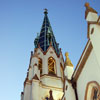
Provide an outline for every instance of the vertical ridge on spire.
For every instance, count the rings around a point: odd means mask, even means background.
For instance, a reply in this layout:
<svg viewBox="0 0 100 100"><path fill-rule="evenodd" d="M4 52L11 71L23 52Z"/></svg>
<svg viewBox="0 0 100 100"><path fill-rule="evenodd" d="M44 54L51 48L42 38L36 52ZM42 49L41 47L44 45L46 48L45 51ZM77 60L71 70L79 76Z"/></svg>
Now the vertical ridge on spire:
<svg viewBox="0 0 100 100"><path fill-rule="evenodd" d="M58 47L58 43L57 43L53 33L52 28L49 21L47 14L48 14L48 10L46 9L44 9L44 18L42 26L40 33L40 35L36 38L34 42L35 46L36 49L38 46L39 45L45 53L46 51L51 44L55 50L57 54L59 54L59 50L60 51Z"/></svg>

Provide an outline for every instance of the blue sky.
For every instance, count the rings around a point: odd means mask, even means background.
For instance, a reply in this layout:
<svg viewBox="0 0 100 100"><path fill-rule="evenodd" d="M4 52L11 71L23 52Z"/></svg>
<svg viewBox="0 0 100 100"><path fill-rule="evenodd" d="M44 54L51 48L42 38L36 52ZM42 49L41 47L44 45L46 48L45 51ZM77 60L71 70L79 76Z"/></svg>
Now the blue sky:
<svg viewBox="0 0 100 100"><path fill-rule="evenodd" d="M0 99L7 100L20 100L20 93L23 89L23 83L25 79L28 67L29 66L30 54L31 51L34 50L34 40L37 34L35 33L40 32L40 31L43 20L44 15L43 13L43 9L46 8L48 9L48 16L55 36L57 41L62 49L63 54L63 56L67 50L69 52L69 56L74 66L76 66L84 48L86 44L87 40L87 24L85 20L85 8L84 6L85 2L89 2L90 4L98 13L100 16L100 0L0 0L0 77L1 75L0 84Z"/></svg>

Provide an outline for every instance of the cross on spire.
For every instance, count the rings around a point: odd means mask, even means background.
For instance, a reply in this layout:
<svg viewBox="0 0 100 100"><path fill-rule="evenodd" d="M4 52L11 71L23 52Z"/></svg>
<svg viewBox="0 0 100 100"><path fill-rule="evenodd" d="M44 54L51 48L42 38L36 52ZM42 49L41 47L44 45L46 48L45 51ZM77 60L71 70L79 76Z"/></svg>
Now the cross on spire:
<svg viewBox="0 0 100 100"><path fill-rule="evenodd" d="M48 9L45 8L44 10L44 14L48 14Z"/></svg>

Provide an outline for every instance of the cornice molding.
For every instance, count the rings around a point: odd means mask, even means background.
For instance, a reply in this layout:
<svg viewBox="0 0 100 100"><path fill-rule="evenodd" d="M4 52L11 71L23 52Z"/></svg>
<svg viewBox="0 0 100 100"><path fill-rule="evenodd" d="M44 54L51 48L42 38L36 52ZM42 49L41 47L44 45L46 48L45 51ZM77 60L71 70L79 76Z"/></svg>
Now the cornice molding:
<svg viewBox="0 0 100 100"><path fill-rule="evenodd" d="M85 49L84 49L82 54L76 67L72 76L73 80L76 81L77 81L77 80L79 77L82 71L87 60L93 48L93 47L89 39L85 47Z"/></svg>

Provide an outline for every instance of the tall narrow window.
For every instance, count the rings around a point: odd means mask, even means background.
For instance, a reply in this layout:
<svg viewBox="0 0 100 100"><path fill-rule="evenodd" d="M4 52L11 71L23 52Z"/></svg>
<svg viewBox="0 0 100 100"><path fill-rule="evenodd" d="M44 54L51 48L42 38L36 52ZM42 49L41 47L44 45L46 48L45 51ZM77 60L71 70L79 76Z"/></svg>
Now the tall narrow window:
<svg viewBox="0 0 100 100"><path fill-rule="evenodd" d="M40 74L42 74L42 59L39 58L39 62L38 67L40 71Z"/></svg>
<svg viewBox="0 0 100 100"><path fill-rule="evenodd" d="M48 74L50 74L55 75L56 73L55 65L55 61L53 57L49 57L48 62Z"/></svg>

